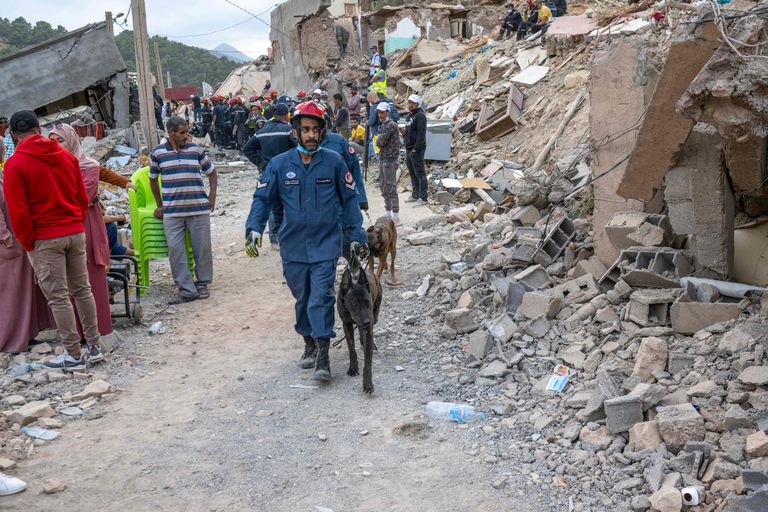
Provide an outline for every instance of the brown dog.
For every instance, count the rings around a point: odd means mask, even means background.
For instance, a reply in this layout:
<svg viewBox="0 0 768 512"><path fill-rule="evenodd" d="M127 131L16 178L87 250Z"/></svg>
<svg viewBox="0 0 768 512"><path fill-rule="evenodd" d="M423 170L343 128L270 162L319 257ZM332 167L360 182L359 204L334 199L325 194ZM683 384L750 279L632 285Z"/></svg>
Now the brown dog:
<svg viewBox="0 0 768 512"><path fill-rule="evenodd" d="M369 227L367 231L368 243L371 253L369 260L369 268L372 273L374 270L374 257L378 257L379 261L378 269L376 275L380 279L387 264L387 256L390 256L389 270L390 278L386 282L390 285L398 285L395 273L395 260L397 252L397 232L395 223L390 217L381 217L376 220L374 226Z"/></svg>

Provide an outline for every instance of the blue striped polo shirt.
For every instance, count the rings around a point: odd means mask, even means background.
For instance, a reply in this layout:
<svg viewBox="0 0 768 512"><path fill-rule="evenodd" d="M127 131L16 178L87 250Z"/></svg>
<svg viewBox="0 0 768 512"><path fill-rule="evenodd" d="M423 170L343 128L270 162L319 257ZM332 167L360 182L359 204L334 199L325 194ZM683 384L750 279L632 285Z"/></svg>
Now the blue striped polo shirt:
<svg viewBox="0 0 768 512"><path fill-rule="evenodd" d="M214 168L208 157L199 146L189 143L178 151L174 150L169 142L155 147L150 154L150 165L149 178L154 179L161 177L161 188L163 203L163 215L167 217L180 217L204 214L210 212L210 203L202 179L203 174L207 176L214 172Z"/></svg>

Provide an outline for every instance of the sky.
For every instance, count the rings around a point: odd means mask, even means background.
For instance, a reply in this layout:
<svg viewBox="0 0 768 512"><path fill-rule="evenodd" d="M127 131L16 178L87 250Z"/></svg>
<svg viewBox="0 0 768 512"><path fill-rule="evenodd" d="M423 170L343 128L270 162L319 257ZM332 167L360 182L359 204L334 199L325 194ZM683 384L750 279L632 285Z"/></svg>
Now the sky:
<svg viewBox="0 0 768 512"><path fill-rule="evenodd" d="M270 45L268 24L270 19L269 11L281 2L277 0L234 0L230 3L225 0L185 0L181 2L170 2L166 0L145 0L149 35L159 35L193 46L209 49L213 49L221 43L227 43L253 58L265 53ZM13 20L20 16L33 24L38 21L46 21L55 27L60 24L69 30L103 20L105 11L112 11L114 18L120 13L128 14L131 0L34 0L30 2L15 2L8 0L0 0L3 5L0 11L0 16ZM266 23L260 21L232 4L237 5L256 15ZM128 28L132 29L133 17L128 15ZM121 32L120 28L115 26L116 33ZM123 23L125 17L118 19ZM236 27L227 28L239 23Z"/></svg>

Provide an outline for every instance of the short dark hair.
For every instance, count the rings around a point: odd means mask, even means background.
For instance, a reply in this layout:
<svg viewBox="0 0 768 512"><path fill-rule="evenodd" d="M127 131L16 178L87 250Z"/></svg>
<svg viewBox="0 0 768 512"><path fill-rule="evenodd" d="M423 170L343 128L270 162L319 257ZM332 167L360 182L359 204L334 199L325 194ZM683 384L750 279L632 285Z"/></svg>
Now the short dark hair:
<svg viewBox="0 0 768 512"><path fill-rule="evenodd" d="M166 122L166 130L169 132L173 131L178 132L179 127L182 125L188 126L188 121L183 118L184 117L178 116L174 116L169 118Z"/></svg>
<svg viewBox="0 0 768 512"><path fill-rule="evenodd" d="M333 96L334 99L341 101L343 101L343 96L339 93L335 93Z"/></svg>

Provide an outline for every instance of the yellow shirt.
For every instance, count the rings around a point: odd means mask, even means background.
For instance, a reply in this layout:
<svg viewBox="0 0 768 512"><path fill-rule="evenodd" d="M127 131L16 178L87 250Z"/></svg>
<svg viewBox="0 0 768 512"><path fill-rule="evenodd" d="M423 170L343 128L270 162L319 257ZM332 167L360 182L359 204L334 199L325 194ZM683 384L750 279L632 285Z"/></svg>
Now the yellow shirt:
<svg viewBox="0 0 768 512"><path fill-rule="evenodd" d="M547 6L542 3L539 9L537 24L541 24L549 22L552 18L552 14L551 10Z"/></svg>
<svg viewBox="0 0 768 512"><path fill-rule="evenodd" d="M363 140L365 136L365 130L362 125L358 125L357 128L353 129L351 132L351 140Z"/></svg>

